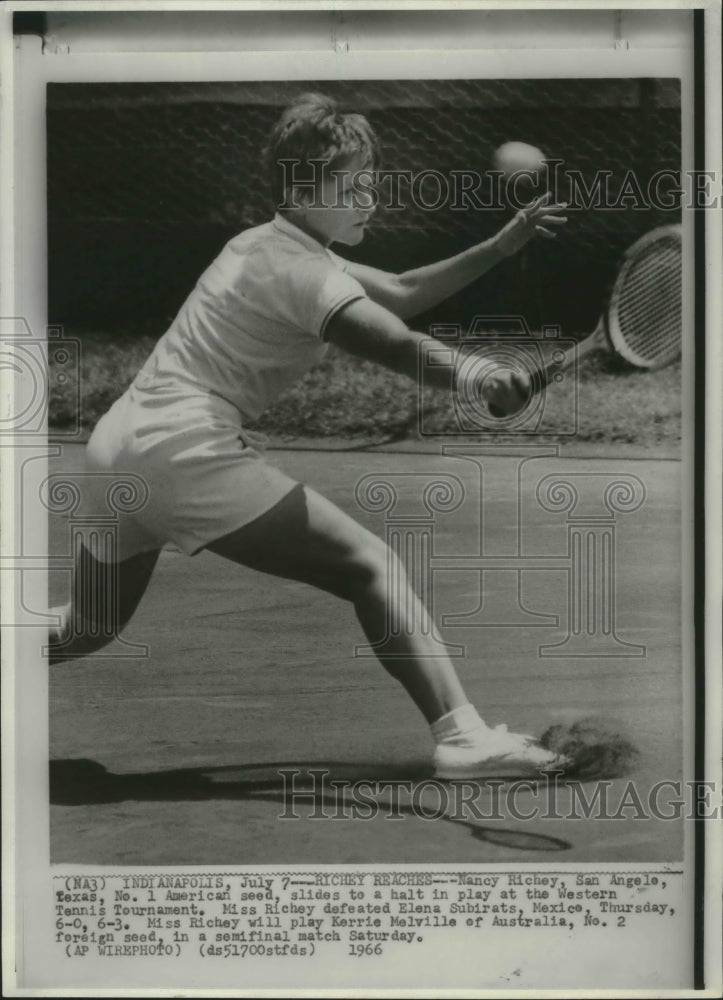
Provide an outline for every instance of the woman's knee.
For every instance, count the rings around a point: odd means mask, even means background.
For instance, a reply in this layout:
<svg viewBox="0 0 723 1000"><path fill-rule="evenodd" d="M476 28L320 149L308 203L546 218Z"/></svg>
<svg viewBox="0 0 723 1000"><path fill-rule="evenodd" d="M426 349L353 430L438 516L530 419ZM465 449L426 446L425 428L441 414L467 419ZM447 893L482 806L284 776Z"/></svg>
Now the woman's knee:
<svg viewBox="0 0 723 1000"><path fill-rule="evenodd" d="M360 600L371 597L385 598L390 586L395 580L400 585L407 585L404 570L398 558L384 542L373 536L373 542L368 542L351 553L345 571L346 592L343 596L355 603Z"/></svg>

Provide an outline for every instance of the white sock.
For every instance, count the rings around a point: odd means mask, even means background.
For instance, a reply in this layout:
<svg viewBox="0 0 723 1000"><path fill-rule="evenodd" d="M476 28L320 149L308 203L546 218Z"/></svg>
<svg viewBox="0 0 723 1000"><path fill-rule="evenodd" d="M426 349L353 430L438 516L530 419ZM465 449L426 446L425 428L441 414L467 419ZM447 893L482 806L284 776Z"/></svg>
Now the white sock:
<svg viewBox="0 0 723 1000"><path fill-rule="evenodd" d="M49 640L50 644L58 644L68 638L70 627L70 604L53 607L49 609L49 613L60 616L60 622L56 625L51 623L48 628Z"/></svg>
<svg viewBox="0 0 723 1000"><path fill-rule="evenodd" d="M433 738L437 744L447 744L463 746L474 742L482 733L487 732L488 728L471 702L458 707L432 723L430 727Z"/></svg>

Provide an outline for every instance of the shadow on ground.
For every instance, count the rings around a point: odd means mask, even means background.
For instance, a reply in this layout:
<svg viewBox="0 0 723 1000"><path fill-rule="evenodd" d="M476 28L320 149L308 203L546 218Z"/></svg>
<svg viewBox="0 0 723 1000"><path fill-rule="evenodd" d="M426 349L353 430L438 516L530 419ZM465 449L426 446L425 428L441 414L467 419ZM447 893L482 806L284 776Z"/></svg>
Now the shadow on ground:
<svg viewBox="0 0 723 1000"><path fill-rule="evenodd" d="M82 806L134 801L195 801L223 799L276 802L290 809L304 805L313 816L332 818L335 811L352 806L355 800L344 793L342 799L332 783L353 781L362 778L371 786L381 782L421 781L424 777L423 764L417 768L371 765L334 761L292 761L205 768L186 768L154 772L115 774L96 761L81 758L50 761L50 804L60 806ZM569 850L572 844L563 839L524 831L486 827L478 822L441 814L437 819L467 828L474 839L508 848L529 851L554 852ZM397 801L395 807L401 815L419 816L414 807ZM295 798L293 806L289 804L289 783L292 779ZM360 804L366 808L373 807L375 800L365 797ZM379 815L391 808L390 804L379 802ZM430 811L440 806L438 800Z"/></svg>

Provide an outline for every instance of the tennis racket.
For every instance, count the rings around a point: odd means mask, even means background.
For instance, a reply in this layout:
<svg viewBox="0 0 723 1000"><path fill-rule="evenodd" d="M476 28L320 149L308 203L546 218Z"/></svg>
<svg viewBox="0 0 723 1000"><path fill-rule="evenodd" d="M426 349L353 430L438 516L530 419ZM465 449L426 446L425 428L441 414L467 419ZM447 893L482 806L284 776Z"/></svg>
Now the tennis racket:
<svg viewBox="0 0 723 1000"><path fill-rule="evenodd" d="M680 225L658 227L636 241L624 254L608 303L593 333L568 350L554 350L550 361L533 373L531 389L533 394L560 378L562 372L601 348L610 350L635 367L650 370L661 368L676 359L681 351L682 329L682 238ZM505 417L516 411L501 412L497 406L492 412L493 416Z"/></svg>

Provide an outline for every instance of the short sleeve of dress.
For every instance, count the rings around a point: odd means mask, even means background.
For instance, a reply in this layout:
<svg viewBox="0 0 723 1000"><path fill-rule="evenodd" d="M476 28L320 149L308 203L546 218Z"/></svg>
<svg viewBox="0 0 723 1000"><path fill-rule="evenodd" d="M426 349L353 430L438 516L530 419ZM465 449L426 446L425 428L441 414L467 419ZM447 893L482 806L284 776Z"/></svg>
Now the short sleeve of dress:
<svg viewBox="0 0 723 1000"><path fill-rule="evenodd" d="M343 263L341 258L332 259L331 255L324 254L310 255L305 254L290 262L278 284L279 299L276 304L296 325L323 340L329 320L343 305L366 296L366 292L360 283L342 269Z"/></svg>

